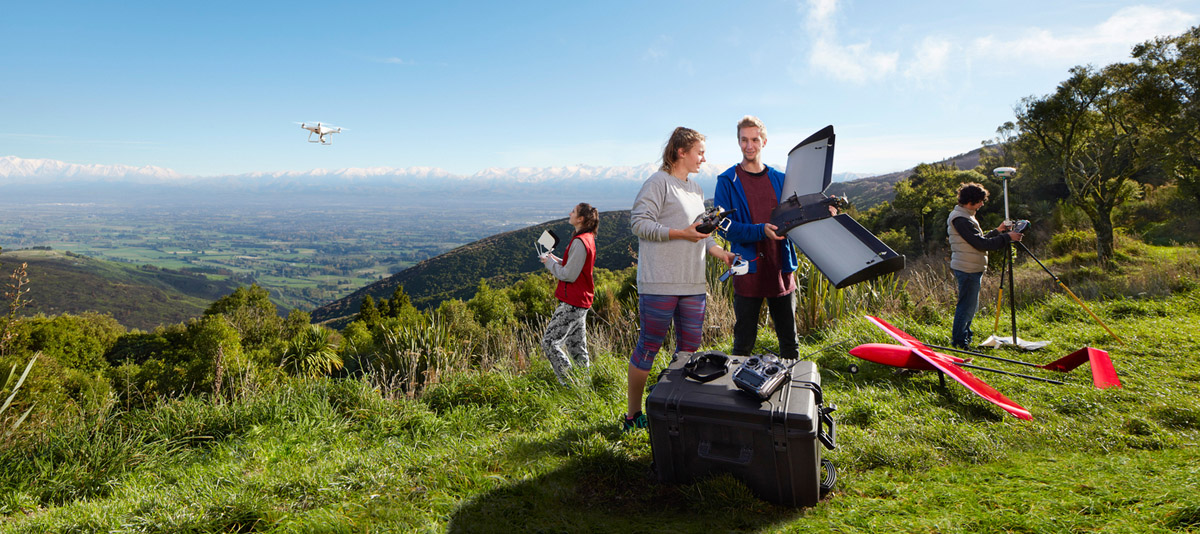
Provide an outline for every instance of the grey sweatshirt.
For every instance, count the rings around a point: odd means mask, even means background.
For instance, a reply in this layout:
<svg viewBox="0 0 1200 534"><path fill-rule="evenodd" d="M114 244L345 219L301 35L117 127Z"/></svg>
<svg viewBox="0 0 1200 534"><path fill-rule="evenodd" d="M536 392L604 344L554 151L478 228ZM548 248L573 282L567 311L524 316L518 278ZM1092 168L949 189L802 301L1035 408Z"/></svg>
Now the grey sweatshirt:
<svg viewBox="0 0 1200 534"><path fill-rule="evenodd" d="M687 229L704 211L704 197L701 187L693 180L681 180L663 171L658 171L645 181L634 202L631 214L632 230L639 240L637 280L639 293L655 295L696 295L706 293L705 256L707 249L716 244L712 237L694 243L683 239L669 240L669 229Z"/></svg>

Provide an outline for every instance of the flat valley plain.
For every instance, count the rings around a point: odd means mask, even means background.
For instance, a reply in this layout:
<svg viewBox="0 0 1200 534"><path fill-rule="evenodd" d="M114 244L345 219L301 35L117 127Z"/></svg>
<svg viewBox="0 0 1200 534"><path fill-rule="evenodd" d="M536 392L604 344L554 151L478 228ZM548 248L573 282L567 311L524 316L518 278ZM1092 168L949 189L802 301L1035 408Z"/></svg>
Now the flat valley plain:
<svg viewBox="0 0 1200 534"><path fill-rule="evenodd" d="M278 306L288 309L310 310L431 257L488 236L564 217L573 205L566 201L520 202L465 198L408 199L383 201L377 198L274 196L233 201L133 203L102 199L97 201L8 203L0 199L0 246L7 250L48 247L102 259L200 273L213 279L231 279L245 285L256 283L269 289Z"/></svg>

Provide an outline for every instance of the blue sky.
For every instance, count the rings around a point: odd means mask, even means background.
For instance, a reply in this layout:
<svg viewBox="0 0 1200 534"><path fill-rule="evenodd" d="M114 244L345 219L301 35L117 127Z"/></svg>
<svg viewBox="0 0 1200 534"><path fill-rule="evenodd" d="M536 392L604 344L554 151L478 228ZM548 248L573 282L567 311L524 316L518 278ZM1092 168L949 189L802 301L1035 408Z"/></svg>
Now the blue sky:
<svg viewBox="0 0 1200 534"><path fill-rule="evenodd" d="M782 164L790 147L827 124L835 125L839 141L835 172L884 173L970 151L1013 116L1013 106L1023 97L1051 93L1072 65L1104 65L1128 58L1130 46L1158 35L1175 35L1200 22L1200 0L1144 1L871 2L860 0L713 2L558 2L6 2L0 19L0 154L87 164L155 165L194 175L355 167L436 167L466 175L491 167L642 164L657 160L670 129L683 124L708 135L709 162L723 166L738 160L734 124L745 114L759 115L768 126L767 162ZM318 120L348 128L329 146L309 144L296 122Z"/></svg>

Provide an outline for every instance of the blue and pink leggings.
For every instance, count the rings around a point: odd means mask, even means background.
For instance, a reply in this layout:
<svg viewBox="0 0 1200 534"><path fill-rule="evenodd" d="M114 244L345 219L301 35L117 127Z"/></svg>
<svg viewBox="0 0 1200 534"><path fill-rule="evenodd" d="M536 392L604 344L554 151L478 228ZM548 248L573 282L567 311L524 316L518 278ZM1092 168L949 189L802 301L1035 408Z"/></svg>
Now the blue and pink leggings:
<svg viewBox="0 0 1200 534"><path fill-rule="evenodd" d="M698 349L701 343L706 304L706 294L680 296L670 295L655 295L639 294L640 333L638 342L630 358L630 365L647 372L652 368L654 359L664 342L668 329L674 320L676 351L693 352Z"/></svg>

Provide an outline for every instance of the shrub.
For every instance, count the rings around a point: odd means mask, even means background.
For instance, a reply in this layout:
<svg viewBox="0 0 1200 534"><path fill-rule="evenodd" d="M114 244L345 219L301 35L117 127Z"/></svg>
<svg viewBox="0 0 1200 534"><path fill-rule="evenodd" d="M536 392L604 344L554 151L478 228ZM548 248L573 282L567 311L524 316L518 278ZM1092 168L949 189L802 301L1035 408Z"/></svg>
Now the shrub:
<svg viewBox="0 0 1200 534"><path fill-rule="evenodd" d="M1089 229L1085 230L1074 230L1066 229L1055 234L1050 241L1050 250L1055 255L1063 255L1075 253L1083 253L1095 251L1096 237L1094 231Z"/></svg>

